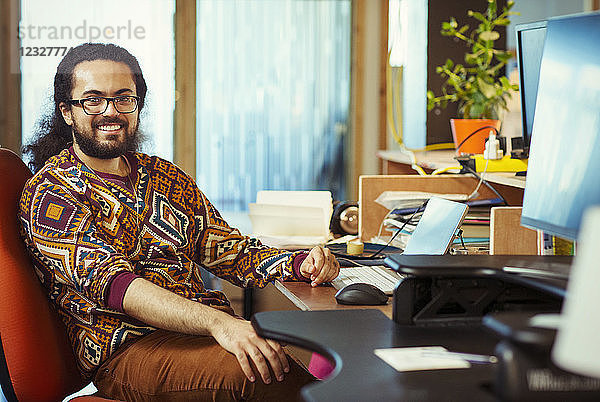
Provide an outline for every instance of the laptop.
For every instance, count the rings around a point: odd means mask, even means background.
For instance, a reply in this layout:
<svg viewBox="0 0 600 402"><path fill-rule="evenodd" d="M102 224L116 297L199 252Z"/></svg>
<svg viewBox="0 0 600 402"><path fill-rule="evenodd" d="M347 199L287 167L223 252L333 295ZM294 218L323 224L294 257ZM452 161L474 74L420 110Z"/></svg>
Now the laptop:
<svg viewBox="0 0 600 402"><path fill-rule="evenodd" d="M447 253L468 211L468 207L466 204L452 201L436 197L431 197L428 202L425 209L402 254L407 255L442 255Z"/></svg>
<svg viewBox="0 0 600 402"><path fill-rule="evenodd" d="M456 235L468 211L468 205L436 197L431 197L428 202L424 211L416 227L409 239L402 255L441 255L446 254ZM339 276L331 283L337 290L352 283L360 282L369 283L377 287L390 296L398 281L404 277L383 266L360 266L349 268L341 268Z"/></svg>

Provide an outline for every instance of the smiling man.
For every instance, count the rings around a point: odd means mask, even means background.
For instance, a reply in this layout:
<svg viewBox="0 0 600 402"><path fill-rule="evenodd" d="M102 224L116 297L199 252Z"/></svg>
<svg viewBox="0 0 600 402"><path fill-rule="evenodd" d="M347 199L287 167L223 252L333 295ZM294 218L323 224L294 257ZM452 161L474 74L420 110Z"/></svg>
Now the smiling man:
<svg viewBox="0 0 600 402"><path fill-rule="evenodd" d="M216 400L243 399L274 400L288 399L313 378L282 350L280 344L259 337L248 322L235 316L224 293L205 288L200 276L201 266L218 276L240 286L263 286L276 279L308 281L314 286L335 278L339 271L338 263L328 250L317 246L308 253L287 251L270 248L230 227L197 187L191 178L170 162L135 151L139 142L139 113L144 105L147 87L137 60L127 51L114 45L87 44L71 49L59 64L54 83L54 115L39 133L38 139L24 150L32 156L32 166L37 172L25 187L21 200L21 219L23 235L42 283L65 323L83 377L92 378L101 395L126 400Z"/></svg>

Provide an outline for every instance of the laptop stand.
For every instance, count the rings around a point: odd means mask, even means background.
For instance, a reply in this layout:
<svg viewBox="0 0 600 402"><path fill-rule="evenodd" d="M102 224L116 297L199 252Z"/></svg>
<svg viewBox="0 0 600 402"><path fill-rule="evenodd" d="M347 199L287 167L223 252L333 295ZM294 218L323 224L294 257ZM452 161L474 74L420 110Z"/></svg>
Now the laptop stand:
<svg viewBox="0 0 600 402"><path fill-rule="evenodd" d="M401 280L394 291L393 308L393 320L400 325L427 325L431 324L454 325L462 325L481 321L483 316L489 313L508 311L532 311L559 312L562 304L562 297L555 292L549 292L530 286L526 283L516 283L511 277L475 275L471 276L463 275L461 276L443 276L423 277L409 276Z"/></svg>

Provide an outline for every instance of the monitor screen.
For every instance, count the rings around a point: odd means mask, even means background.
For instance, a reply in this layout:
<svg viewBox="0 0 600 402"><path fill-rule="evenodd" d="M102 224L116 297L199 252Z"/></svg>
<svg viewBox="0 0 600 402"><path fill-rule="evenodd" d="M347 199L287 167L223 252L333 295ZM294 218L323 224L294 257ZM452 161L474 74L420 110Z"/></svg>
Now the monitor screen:
<svg viewBox="0 0 600 402"><path fill-rule="evenodd" d="M526 226L543 230L561 237L576 240L583 212L589 205L600 204L600 39L600 12L555 18L548 20L540 74L529 160L521 223Z"/></svg>
<svg viewBox="0 0 600 402"><path fill-rule="evenodd" d="M521 100L523 148L526 153L530 146L535 110L535 105L538 89L538 84L542 54L546 32L546 21L540 21L524 24L520 24L515 27L516 35L517 61L519 72L520 88L519 92Z"/></svg>

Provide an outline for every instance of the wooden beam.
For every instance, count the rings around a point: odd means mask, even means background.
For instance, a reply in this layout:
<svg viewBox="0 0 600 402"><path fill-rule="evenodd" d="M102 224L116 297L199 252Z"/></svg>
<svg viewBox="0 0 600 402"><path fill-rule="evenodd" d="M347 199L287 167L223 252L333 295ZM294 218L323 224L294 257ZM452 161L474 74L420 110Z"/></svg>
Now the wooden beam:
<svg viewBox="0 0 600 402"><path fill-rule="evenodd" d="M187 173L194 178L196 169L196 2L187 0L177 0L175 18L175 95L174 128L174 162Z"/></svg>
<svg viewBox="0 0 600 402"><path fill-rule="evenodd" d="M352 0L352 34L351 87L350 134L348 139L347 178L347 198L356 200L358 196L358 179L361 174L375 174L381 171L381 163L377 159L375 154L378 149L386 149L386 77L385 70L387 62L387 49L388 5L387 1L371 0Z"/></svg>
<svg viewBox="0 0 600 402"><path fill-rule="evenodd" d="M20 16L20 0L8 0L0 2L0 99L2 99L2 107L0 107L0 146L11 149L19 155L21 146L21 111L20 72L19 43L17 35L17 27Z"/></svg>
<svg viewBox="0 0 600 402"><path fill-rule="evenodd" d="M388 47L389 1L382 1L380 9L380 38L379 45L380 49L379 74L379 111L378 150L387 149L387 99L386 95L387 85L386 78ZM379 158L378 163L378 173L382 174L382 165L383 161Z"/></svg>
<svg viewBox="0 0 600 402"><path fill-rule="evenodd" d="M364 0L352 0L352 7L351 62L351 104L350 115L351 127L348 147L350 156L347 160L347 197L350 199L357 199L358 195L358 178L362 170L362 157L361 146L363 142L363 116L362 112L363 108L364 86L363 80L364 74L364 60L365 24L364 20L366 4Z"/></svg>

